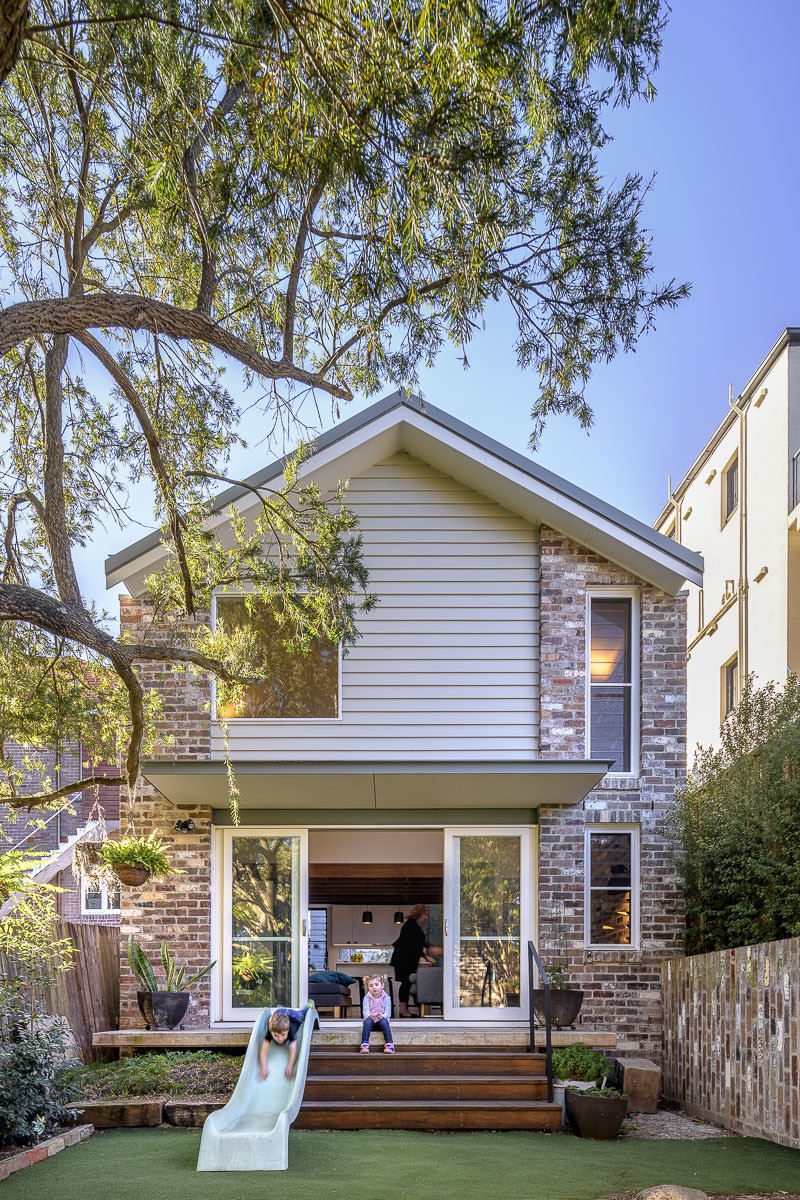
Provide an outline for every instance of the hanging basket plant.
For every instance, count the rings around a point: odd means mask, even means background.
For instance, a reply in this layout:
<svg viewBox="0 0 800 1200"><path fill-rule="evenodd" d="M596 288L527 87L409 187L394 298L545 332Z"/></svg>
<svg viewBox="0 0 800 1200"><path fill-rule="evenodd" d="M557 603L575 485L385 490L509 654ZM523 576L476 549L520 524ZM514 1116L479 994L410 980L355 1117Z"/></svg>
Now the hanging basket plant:
<svg viewBox="0 0 800 1200"><path fill-rule="evenodd" d="M110 869L125 886L140 886L152 878L163 879L179 872L165 853L166 843L160 839L155 831L144 838L132 833L117 840L105 841L99 845L100 869Z"/></svg>

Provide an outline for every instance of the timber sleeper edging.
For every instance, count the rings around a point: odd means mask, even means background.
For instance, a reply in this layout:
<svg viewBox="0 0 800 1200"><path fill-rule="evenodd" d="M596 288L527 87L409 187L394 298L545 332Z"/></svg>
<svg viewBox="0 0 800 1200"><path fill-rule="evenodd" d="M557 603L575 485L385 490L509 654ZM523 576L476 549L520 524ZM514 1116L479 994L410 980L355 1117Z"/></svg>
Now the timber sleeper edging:
<svg viewBox="0 0 800 1200"><path fill-rule="evenodd" d="M54 1155L65 1149L88 1139L94 1132L94 1126L90 1124L82 1124L55 1136L35 1146L24 1149L17 1154L0 1161L0 1183L17 1172Z"/></svg>

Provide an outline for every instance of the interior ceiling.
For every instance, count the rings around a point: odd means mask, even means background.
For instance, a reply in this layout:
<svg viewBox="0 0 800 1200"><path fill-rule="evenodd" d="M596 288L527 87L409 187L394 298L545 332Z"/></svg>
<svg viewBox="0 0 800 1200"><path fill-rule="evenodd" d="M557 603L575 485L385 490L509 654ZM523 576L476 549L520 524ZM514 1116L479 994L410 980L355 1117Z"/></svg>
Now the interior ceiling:
<svg viewBox="0 0 800 1200"><path fill-rule="evenodd" d="M309 864L309 904L333 904L395 905L405 909L416 903L442 903L442 865L427 864Z"/></svg>

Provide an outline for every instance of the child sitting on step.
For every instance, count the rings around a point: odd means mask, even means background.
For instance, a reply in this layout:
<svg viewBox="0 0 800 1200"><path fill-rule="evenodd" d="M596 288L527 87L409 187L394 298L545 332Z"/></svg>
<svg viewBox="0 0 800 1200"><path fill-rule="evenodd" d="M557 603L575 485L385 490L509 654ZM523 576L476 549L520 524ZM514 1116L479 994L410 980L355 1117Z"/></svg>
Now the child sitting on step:
<svg viewBox="0 0 800 1200"><path fill-rule="evenodd" d="M271 1013L264 1039L259 1053L260 1075L263 1080L268 1077L267 1059L270 1043L274 1042L280 1045L289 1042L289 1058L285 1073L288 1079L294 1070L297 1053L297 1034L308 1010L301 1010L279 1007Z"/></svg>
<svg viewBox="0 0 800 1200"><path fill-rule="evenodd" d="M369 1053L369 1038L375 1028L383 1034L385 1042L384 1053L395 1053L389 1019L391 1012L391 998L384 989L383 976L375 975L364 978L368 988L363 1001L363 1022L360 1052L365 1054Z"/></svg>

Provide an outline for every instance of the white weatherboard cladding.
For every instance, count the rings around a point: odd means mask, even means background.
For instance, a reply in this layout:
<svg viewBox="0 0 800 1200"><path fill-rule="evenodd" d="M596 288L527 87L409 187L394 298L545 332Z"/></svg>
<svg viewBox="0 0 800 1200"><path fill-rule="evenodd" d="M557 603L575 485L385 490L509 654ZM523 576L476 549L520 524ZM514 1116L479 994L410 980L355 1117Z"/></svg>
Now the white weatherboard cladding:
<svg viewBox="0 0 800 1200"><path fill-rule="evenodd" d="M510 759L535 755L538 749L539 671L538 648L539 559L538 532L531 524L413 457L401 452L351 480L347 502L359 518L372 590L381 600L375 611L360 618L361 638L342 663L341 719L330 721L275 720L229 722L229 742L232 759L271 760L433 760L451 757L461 760ZM212 753L223 758L222 726L212 723Z"/></svg>

